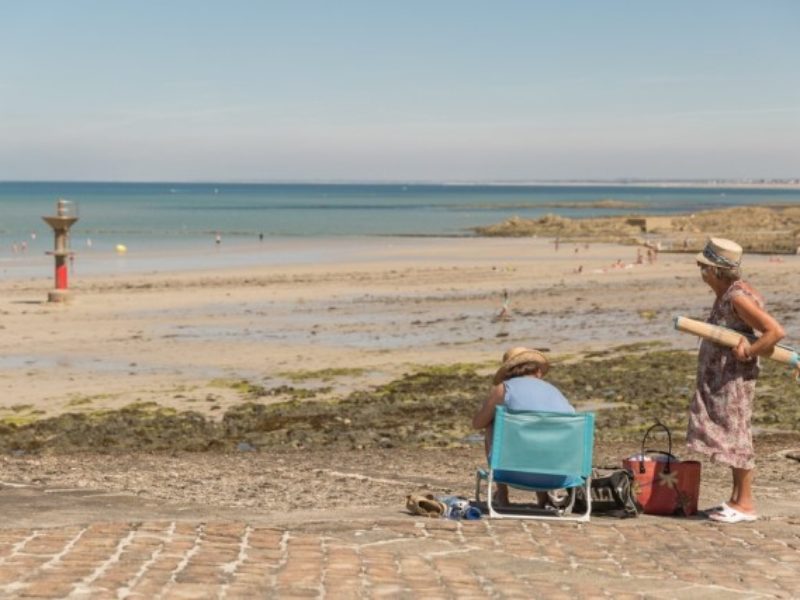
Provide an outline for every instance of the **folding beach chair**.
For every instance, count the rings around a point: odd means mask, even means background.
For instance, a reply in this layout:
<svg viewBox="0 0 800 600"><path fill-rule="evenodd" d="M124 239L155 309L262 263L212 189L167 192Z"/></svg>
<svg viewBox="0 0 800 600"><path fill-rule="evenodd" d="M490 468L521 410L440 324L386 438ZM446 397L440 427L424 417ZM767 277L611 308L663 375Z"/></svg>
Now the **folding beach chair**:
<svg viewBox="0 0 800 600"><path fill-rule="evenodd" d="M476 477L476 499L480 501L481 481L487 480L487 503L490 518L503 518L559 519L577 521L589 521L591 509L591 497L590 488L592 464L594 413L579 413L573 414L542 412L515 412L498 405L495 412L493 438L489 469L478 469ZM500 508L493 506L493 485L502 482L514 488L535 492L566 489L568 493L567 505L561 509L526 508L518 506ZM581 487L585 489L586 511L583 515L571 515L577 491Z"/></svg>

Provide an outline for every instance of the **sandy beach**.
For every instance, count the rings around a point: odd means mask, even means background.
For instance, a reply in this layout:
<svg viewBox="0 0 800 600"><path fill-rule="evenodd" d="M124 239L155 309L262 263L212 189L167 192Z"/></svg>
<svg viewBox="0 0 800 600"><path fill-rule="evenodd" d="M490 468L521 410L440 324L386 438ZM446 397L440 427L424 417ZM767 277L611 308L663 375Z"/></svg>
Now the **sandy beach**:
<svg viewBox="0 0 800 600"><path fill-rule="evenodd" d="M284 439L269 434L228 438L211 453L182 452L133 458L154 446L126 446L109 462L104 453L115 453L114 438L137 437L123 427L105 434L109 439L59 447L60 433L40 434L28 446L6 447L4 481L43 481L112 489L167 499L201 498L214 506L245 505L265 510L340 506L357 496L364 503L390 504L414 487L468 491L471 485L470 466L481 460L480 438L469 431L470 410L480 402L500 355L507 347L524 344L546 349L555 363L553 377L561 377L579 407L620 415L651 393L639 386L652 376L638 376L610 395L603 371L625 371L625 363L591 363L588 359L614 361L632 349L632 359L674 361L680 380L662 408L643 404L639 411L681 425L693 374L696 340L671 328L674 315L704 316L713 299L698 277L692 255L661 253L653 263L636 264L636 247L609 244L561 244L557 251L551 239L511 238L366 238L351 241L350 260L254 266L221 270L123 274L73 278L73 301L63 305L45 303L50 277L2 282L1 415L6 440L35 425L68 415L82 415L84 425L116 411L165 417L192 413L213 422L272 406L283 414L308 404L345 429L360 416L349 411L392 389L400 379L428 369L468 365L469 376L447 380L468 382L445 421L430 420L430 431L413 429L429 419L423 414L401 413L390 423L366 426L343 446L341 431L325 424L326 439L282 429ZM786 325L790 345L800 338L797 321L800 257L747 256L745 276L767 296L772 313ZM778 467L795 467L780 453L797 445L797 413L791 409L762 433ZM596 450L598 462L615 461L636 447L643 424L627 429L611 417L598 425L616 433ZM280 491L249 485L265 461L295 482ZM345 471L353 473L332 478L343 485L309 486L308 475ZM435 407L448 393L433 387L425 401ZM421 460L432 467L413 474L405 468ZM363 466L362 470L341 468L343 455ZM449 467L436 463L441 452L448 452ZM499 318L506 292L509 319Z"/></svg>

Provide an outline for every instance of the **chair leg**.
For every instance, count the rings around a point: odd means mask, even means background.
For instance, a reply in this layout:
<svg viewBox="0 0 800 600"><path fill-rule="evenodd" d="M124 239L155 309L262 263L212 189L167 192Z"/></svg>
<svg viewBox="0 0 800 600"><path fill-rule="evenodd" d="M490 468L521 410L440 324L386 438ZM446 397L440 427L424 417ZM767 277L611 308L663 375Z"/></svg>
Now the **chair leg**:
<svg viewBox="0 0 800 600"><path fill-rule="evenodd" d="M498 513L497 513L492 504L493 496L492 488L493 484L493 473L490 469L487 480L487 506L490 519L504 516Z"/></svg>
<svg viewBox="0 0 800 600"><path fill-rule="evenodd" d="M586 510L583 515L580 516L578 520L583 521L590 521L592 499L591 494L591 477L587 477L585 484ZM577 490L577 487L572 489Z"/></svg>
<svg viewBox="0 0 800 600"><path fill-rule="evenodd" d="M586 486L587 508L586 515L589 516L591 512L591 505L592 501L591 488L591 476L588 476L586 482Z"/></svg>
<svg viewBox="0 0 800 600"><path fill-rule="evenodd" d="M568 495L569 499L567 505L562 508L558 510L559 515L568 515L572 514L577 494L577 487L573 487L568 489Z"/></svg>
<svg viewBox="0 0 800 600"><path fill-rule="evenodd" d="M559 520L577 522L589 522L591 511L591 478L587 478L585 485L585 493L587 500L587 505L586 510L583 514L577 515L573 512L577 496L577 491L578 487L573 487L568 490L569 496L568 504L562 509L557 509L557 515L537 514L520 514L519 511L511 513L507 512L498 512L493 504L493 491L496 486L494 480L492 471L489 471L487 478L487 498L486 502L489 518L515 518L524 519ZM476 474L476 501L479 501L480 489L480 476Z"/></svg>

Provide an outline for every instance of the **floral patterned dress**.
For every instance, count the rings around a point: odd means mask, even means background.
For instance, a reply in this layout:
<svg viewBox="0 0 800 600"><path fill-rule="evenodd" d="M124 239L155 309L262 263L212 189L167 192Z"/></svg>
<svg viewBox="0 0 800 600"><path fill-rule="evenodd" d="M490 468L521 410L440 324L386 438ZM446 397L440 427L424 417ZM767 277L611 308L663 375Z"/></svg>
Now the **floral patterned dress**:
<svg viewBox="0 0 800 600"><path fill-rule="evenodd" d="M697 388L690 408L687 444L689 448L709 456L714 460L737 468L751 469L755 466L751 427L751 419L756 380L760 369L758 361L741 362L736 359L731 349L702 339L698 357ZM748 333L754 332L734 311L731 300L738 295L745 295L763 309L764 301L758 293L742 281L735 281L714 304L708 322Z"/></svg>

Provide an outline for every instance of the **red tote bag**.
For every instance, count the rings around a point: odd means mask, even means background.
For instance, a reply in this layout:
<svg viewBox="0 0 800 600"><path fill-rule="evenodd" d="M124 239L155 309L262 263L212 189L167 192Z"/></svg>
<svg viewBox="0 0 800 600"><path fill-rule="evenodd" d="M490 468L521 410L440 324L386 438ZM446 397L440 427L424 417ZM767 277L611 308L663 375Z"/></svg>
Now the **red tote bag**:
<svg viewBox="0 0 800 600"><path fill-rule="evenodd" d="M643 438L641 455L623 460L623 465L634 474L634 490L637 501L642 505L644 514L689 516L696 514L698 505L701 473L701 463L697 461L680 461L672 453L671 431L664 425L658 422L647 430ZM656 427L666 431L669 446L667 451L644 449L649 435ZM658 455L656 460L649 455Z"/></svg>

